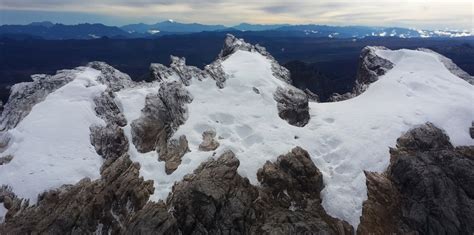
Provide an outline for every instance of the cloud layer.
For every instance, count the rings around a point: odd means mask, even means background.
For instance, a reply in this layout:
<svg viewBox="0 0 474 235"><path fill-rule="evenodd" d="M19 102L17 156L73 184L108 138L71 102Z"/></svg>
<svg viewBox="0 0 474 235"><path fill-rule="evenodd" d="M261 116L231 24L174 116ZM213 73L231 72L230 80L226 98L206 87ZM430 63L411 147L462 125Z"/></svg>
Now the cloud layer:
<svg viewBox="0 0 474 235"><path fill-rule="evenodd" d="M104 0L100 1L92 0L0 0L0 10L5 11L39 12L44 11L61 13L68 12L78 14L87 14L113 18L120 22L146 22L150 23L169 18L185 22L196 22L231 25L242 22L261 23L284 23L301 24L312 23L338 25L365 25L398 26L424 28L459 28L472 30L474 23L474 3L470 0L441 1L437 0L384 0L372 1L360 0L345 1L337 0L333 1L325 0L297 0L293 1L271 0L260 1L240 0L135 0ZM3 21L13 20L0 18Z"/></svg>

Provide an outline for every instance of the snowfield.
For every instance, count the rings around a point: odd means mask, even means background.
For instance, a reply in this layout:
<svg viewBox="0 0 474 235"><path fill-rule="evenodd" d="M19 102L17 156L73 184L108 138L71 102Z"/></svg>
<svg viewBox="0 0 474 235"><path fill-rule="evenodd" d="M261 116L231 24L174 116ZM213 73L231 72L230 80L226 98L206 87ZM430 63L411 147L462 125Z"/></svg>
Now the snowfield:
<svg viewBox="0 0 474 235"><path fill-rule="evenodd" d="M194 80L188 88L195 99L188 106L189 117L173 136L177 138L181 135L186 135L191 152L185 155L179 168L171 175L164 174L164 162L156 162L157 153L139 154L132 145L130 151L132 158L142 165L141 174L144 178L154 180L155 192L151 200L166 199L174 183L193 171L200 163L212 156L216 157L226 150L232 149L240 161L239 174L250 179L252 183L257 184L256 173L267 160L274 161L280 155L286 153L296 146L301 146L309 152L318 168L322 171L326 187L323 191L323 205L329 214L347 221L357 228L362 208L362 202L366 199L365 170L382 172L389 165L389 147L394 147L396 139L403 133L413 127L429 121L446 130L455 145L473 145L474 141L469 136L468 129L474 119L473 100L473 87L465 81L451 74L438 59L435 55L421 51L401 50L397 51L379 50L376 54L395 63L395 67L378 81L371 85L367 91L358 97L343 102L331 103L310 103L311 121L304 127L296 127L279 118L276 104L273 95L278 86L288 85L272 76L271 63L264 57L257 53L238 51L223 62L224 71L230 76L223 89L218 89L210 78L202 81ZM127 118L131 121L138 117L145 102L146 91L155 92L158 88L154 90L140 88L135 92L129 89L118 93L118 99ZM215 130L219 138L220 146L215 152L200 152L198 147L202 140L202 133L207 130ZM130 129L128 125L124 130L130 139ZM254 87L258 89L259 95L254 91Z"/></svg>
<svg viewBox="0 0 474 235"><path fill-rule="evenodd" d="M45 100L35 105L29 114L13 129L8 131L12 138L8 147L2 155L12 155L13 159L10 163L0 166L0 185L7 185L11 187L16 195L22 198L29 199L31 203L36 203L38 194L46 190L59 187L64 184L73 184L86 177L96 179L100 177L100 167L104 161L96 152L90 141L90 135L89 126L94 125L105 125L104 121L95 115L93 98L105 90L106 86L98 83L96 79L100 72L86 67L83 71L78 71L74 80L47 96Z"/></svg>
<svg viewBox="0 0 474 235"><path fill-rule="evenodd" d="M347 221L357 229L363 201L367 199L364 170L382 172L389 165L389 147L394 147L396 139L407 130L429 121L446 131L454 145L474 145L474 140L470 138L468 131L474 118L474 90L472 85L452 74L434 54L422 51L402 50L393 51L377 49L376 54L394 63L394 67L359 96L345 101L333 103L309 103L311 120L305 127L292 126L278 116L277 104L273 97L277 87L289 85L273 76L271 61L257 52L237 51L222 62L225 73L230 76L221 90L217 87L214 80L208 78L201 81L194 78L186 89L193 95L193 102L187 105L188 117L185 123L179 127L173 138L186 135L191 151L184 156L178 169L170 175L165 174L164 162L159 162L157 152L142 154L137 151L131 140L131 122L140 117L146 95L158 92L159 82L139 85L116 92L116 101L128 121L128 125L123 128L130 143L129 153L132 160L141 164L140 175L146 179L154 181L155 193L150 200L166 199L174 183L190 173L209 157L217 157L226 150L233 150L240 162L239 173L257 185L256 172L267 161L273 161L298 145L309 152L314 162L323 174L325 187L322 193L323 205L329 214ZM106 124L95 115L93 99L107 88L96 81L99 71L92 69L87 69L78 73L76 79L48 96L46 100L36 105L28 116L11 132L13 144L1 155L10 154L14 156L11 162L0 167L0 185L9 185L17 195L35 202L37 195L45 190L76 182L85 177L98 178L102 159L95 151L90 142L89 126ZM202 152L197 149L202 140L202 133L207 130L216 131L220 147L214 152ZM3 209L0 204L0 218Z"/></svg>

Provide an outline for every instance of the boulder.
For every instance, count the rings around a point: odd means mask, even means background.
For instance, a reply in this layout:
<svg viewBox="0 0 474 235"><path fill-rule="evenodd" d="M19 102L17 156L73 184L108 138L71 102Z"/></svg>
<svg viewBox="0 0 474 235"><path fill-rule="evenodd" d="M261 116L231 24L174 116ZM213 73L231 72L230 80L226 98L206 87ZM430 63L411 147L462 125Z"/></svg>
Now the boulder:
<svg viewBox="0 0 474 235"><path fill-rule="evenodd" d="M280 118L284 119L290 124L296 126L303 127L308 123L310 119L308 102L308 98L306 94L302 91L296 88L290 87L284 88L278 87L274 95L274 98L277 102L277 106Z"/></svg>
<svg viewBox="0 0 474 235"><path fill-rule="evenodd" d="M218 148L219 146L219 142L215 139L216 135L216 132L213 130L208 130L204 132L203 131L202 138L203 136L203 140L202 142L199 146L199 150L202 151L212 151Z"/></svg>
<svg viewBox="0 0 474 235"><path fill-rule="evenodd" d="M182 135L177 139L172 139L168 141L167 145L160 146L158 150L159 154L159 161L165 161L165 171L168 175L172 173L180 166L182 157L189 151L188 142L186 136Z"/></svg>

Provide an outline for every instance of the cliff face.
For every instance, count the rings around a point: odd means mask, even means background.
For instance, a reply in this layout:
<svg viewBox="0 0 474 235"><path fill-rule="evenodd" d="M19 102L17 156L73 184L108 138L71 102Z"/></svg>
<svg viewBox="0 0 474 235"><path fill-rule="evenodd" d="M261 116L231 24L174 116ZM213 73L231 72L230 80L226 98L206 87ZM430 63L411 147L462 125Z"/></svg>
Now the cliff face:
<svg viewBox="0 0 474 235"><path fill-rule="evenodd" d="M471 234L474 230L474 196L472 188L474 184L474 146L453 147L445 133L430 123L411 130L398 139L396 148L391 149L391 162L387 171L382 174L367 172L368 199L364 204L361 224L358 229L358 234L366 234L370 233L381 234L395 233L402 234L412 233L427 234Z"/></svg>
<svg viewBox="0 0 474 235"><path fill-rule="evenodd" d="M468 130L472 125L472 85L459 78L432 52L403 50L392 51L385 48L369 47L362 52L358 84L354 89L358 96L343 102L319 104L312 95L291 86L288 71L279 65L265 49L229 35L218 58L203 70L186 64L185 58L171 57L171 65L151 64L150 69L151 82L135 83L125 74L102 62L93 62L84 67L61 71L54 75L33 75L33 82L16 85L1 117L0 151L0 233L88 234L93 233L160 233L167 234L186 233L279 234L321 232L331 234L351 234L356 227L359 233L413 232L459 232L472 231L469 220L472 196L467 186L472 185L472 147L460 147L474 144ZM411 131L397 140L400 134L428 121L435 123ZM389 154L387 148L398 144Z"/></svg>

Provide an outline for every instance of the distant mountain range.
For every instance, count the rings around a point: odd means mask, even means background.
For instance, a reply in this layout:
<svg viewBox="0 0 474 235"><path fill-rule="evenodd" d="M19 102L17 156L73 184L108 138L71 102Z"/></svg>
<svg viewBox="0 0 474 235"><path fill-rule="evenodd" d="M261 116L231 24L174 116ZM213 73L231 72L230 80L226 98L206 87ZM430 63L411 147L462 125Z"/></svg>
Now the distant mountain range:
<svg viewBox="0 0 474 235"><path fill-rule="evenodd" d="M162 32L190 33L193 33L207 31L213 31L224 30L228 28L223 25L206 25L195 23L179 23L172 20L166 20L168 21L161 22L154 24L145 24L143 23L126 25L121 27L121 29L127 32L132 33L141 33L156 34Z"/></svg>
<svg viewBox="0 0 474 235"><path fill-rule="evenodd" d="M150 38L173 34L184 34L204 32L230 32L234 33L245 32L255 35L266 36L320 37L337 38L391 37L408 38L417 38L438 37L447 38L456 37L473 36L470 32L466 31L434 30L423 30L395 27L348 26L333 26L309 24L305 25L275 24L269 25L242 23L236 26L228 27L221 25L209 25L194 23L182 23L171 20L168 20L154 24L146 24L142 23L126 25L121 27L112 26L108 26L101 24L89 24L89 23L74 25L55 24L48 21L40 22L36 22L26 25L4 25L0 26L0 37L15 38L38 38L59 40L66 39L94 39L103 37L116 38Z"/></svg>

